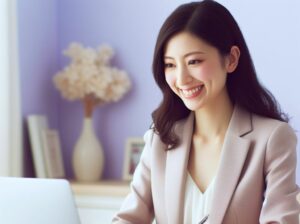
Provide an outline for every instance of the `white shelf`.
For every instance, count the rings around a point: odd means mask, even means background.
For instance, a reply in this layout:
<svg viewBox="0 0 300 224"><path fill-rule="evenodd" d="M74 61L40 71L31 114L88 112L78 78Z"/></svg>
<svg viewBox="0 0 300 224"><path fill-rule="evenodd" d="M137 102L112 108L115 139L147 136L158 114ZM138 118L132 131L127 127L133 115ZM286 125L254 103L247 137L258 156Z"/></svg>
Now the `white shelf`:
<svg viewBox="0 0 300 224"><path fill-rule="evenodd" d="M82 224L110 223L114 215L119 209L124 199L129 192L129 182L113 181L104 181L97 183L83 183L71 182L71 187L74 194L76 206L77 206Z"/></svg>
<svg viewBox="0 0 300 224"><path fill-rule="evenodd" d="M104 196L110 196L115 197L113 196L121 197L119 196L123 197L126 196L129 192L130 188L129 187L129 182L127 181L101 181L103 182L89 183L85 183L71 182L71 187L75 195L83 195Z"/></svg>

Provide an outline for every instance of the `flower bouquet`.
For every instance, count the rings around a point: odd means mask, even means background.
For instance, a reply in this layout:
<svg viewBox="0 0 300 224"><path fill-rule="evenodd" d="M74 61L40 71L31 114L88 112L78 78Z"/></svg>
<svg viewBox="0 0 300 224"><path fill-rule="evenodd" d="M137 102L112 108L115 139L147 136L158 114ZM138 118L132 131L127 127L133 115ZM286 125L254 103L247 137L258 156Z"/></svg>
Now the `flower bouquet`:
<svg viewBox="0 0 300 224"><path fill-rule="evenodd" d="M70 64L56 74L53 79L55 85L63 97L69 100L82 100L84 107L84 111L85 117L81 134L75 146L73 156L73 167L76 178L80 181L96 181L101 178L104 162L103 150L101 145L94 132L92 125L92 114L95 106L104 104L110 102L115 102L121 99L124 95L131 88L131 83L126 72L111 66L110 61L114 54L113 49L108 45L100 45L98 49L86 48L78 43L71 43L68 48L63 53L71 59Z"/></svg>
<svg viewBox="0 0 300 224"><path fill-rule="evenodd" d="M64 51L64 55L70 57L71 63L55 75L53 80L56 87L61 93L63 97L69 100L82 100L84 104L85 114L86 117L91 117L94 106L114 101L115 102L122 98L122 96L131 88L131 83L125 71L110 66L110 61L114 54L113 49L108 45L101 45L98 49L84 48L80 43L71 43L68 49Z"/></svg>

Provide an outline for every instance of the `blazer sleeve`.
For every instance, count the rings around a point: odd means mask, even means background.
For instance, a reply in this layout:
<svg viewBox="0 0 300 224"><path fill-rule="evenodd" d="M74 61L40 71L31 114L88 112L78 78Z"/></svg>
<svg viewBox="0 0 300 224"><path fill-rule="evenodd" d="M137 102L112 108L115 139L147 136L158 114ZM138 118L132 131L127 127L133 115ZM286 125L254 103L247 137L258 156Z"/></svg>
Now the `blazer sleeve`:
<svg viewBox="0 0 300 224"><path fill-rule="evenodd" d="M295 134L291 127L286 123L280 123L280 125L274 130L269 139L267 146L265 158L265 179L266 183L265 198L261 212L260 219L260 223L265 224L299 224L300 205L297 201L297 196L299 193L299 188L296 184L296 164L297 156L296 151L297 139Z"/></svg>
<svg viewBox="0 0 300 224"><path fill-rule="evenodd" d="M134 173L132 181L130 185L131 191L124 201L119 211L113 219L112 222L114 224L149 224L153 222L154 217L152 197L151 188L151 171L150 167L151 155L150 151L153 134L153 130L149 130L144 134L145 146L141 155L140 161Z"/></svg>

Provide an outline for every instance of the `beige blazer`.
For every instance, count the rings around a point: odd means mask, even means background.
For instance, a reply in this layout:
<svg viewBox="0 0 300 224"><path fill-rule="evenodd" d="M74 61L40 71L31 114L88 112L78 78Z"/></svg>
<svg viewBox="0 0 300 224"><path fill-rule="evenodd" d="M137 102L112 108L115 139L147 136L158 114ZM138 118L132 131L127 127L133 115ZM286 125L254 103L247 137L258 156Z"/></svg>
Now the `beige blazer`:
<svg viewBox="0 0 300 224"><path fill-rule="evenodd" d="M295 182L296 162L296 149L297 139L291 127L286 123L248 113L236 105L226 134L222 150L222 154L215 183L215 190L210 213L206 224L233 224L237 223L242 224L270 223L299 224L300 207L296 199L299 189ZM187 173L187 166L193 129L194 114L192 113L188 118L176 124L175 131L181 139L181 144L176 148L170 151L165 151L166 146L152 130L147 131L144 137L146 144L131 184L131 192L125 200L120 210L113 219L113 223L136 224L151 223L154 217L158 224L183 224L184 196Z"/></svg>

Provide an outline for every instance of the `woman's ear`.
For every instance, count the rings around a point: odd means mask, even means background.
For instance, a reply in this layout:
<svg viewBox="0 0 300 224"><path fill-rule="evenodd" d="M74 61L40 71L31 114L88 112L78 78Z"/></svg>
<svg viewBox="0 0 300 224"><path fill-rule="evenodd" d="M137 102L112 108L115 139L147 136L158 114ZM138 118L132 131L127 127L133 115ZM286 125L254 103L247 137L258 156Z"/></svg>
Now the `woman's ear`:
<svg viewBox="0 0 300 224"><path fill-rule="evenodd" d="M236 67L238 66L240 55L240 51L238 47L236 46L232 46L229 54L227 57L228 60L227 61L226 67L227 73L231 73L235 71Z"/></svg>

